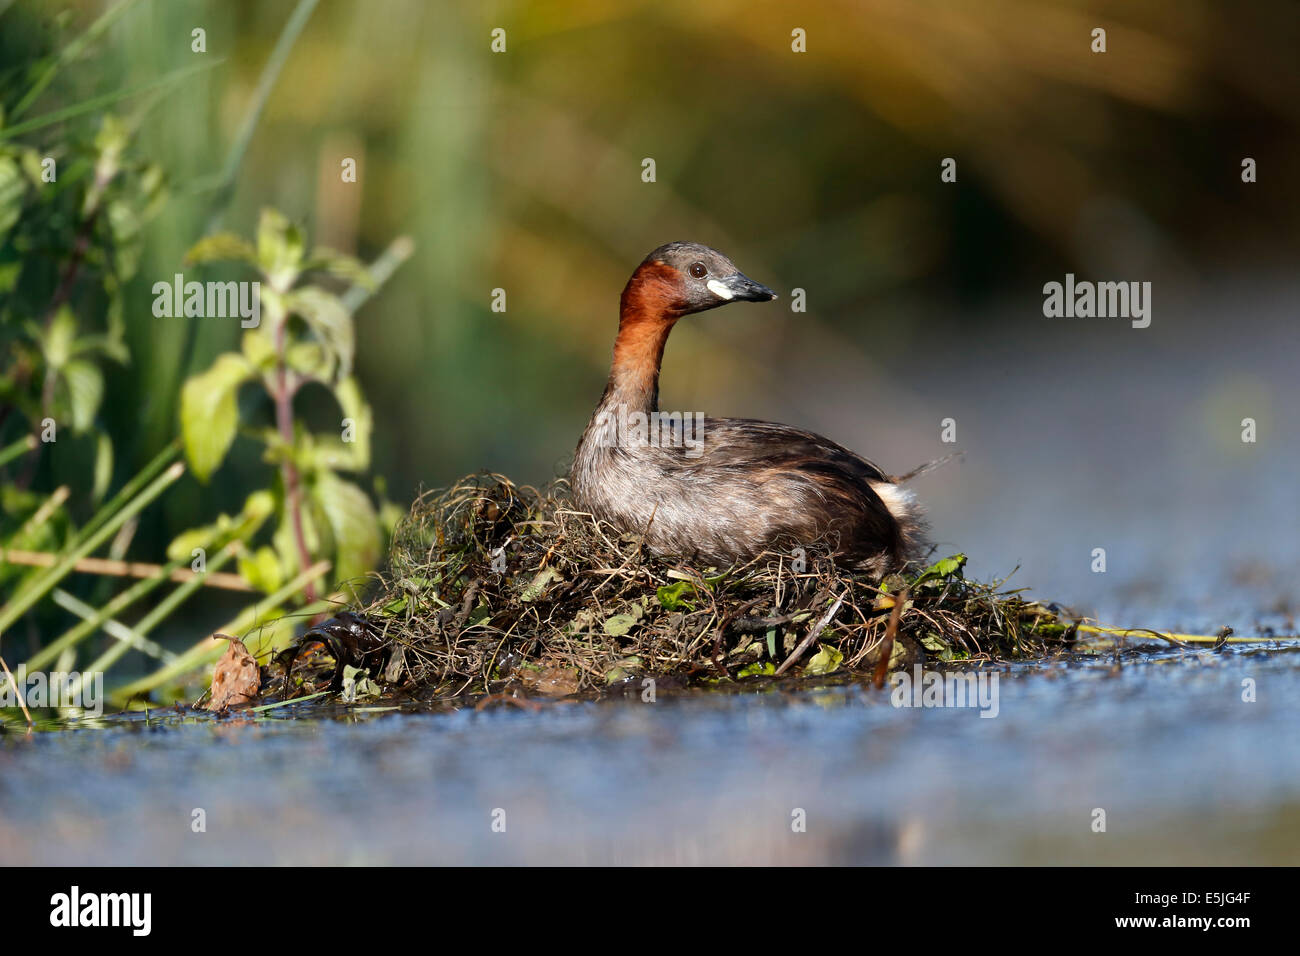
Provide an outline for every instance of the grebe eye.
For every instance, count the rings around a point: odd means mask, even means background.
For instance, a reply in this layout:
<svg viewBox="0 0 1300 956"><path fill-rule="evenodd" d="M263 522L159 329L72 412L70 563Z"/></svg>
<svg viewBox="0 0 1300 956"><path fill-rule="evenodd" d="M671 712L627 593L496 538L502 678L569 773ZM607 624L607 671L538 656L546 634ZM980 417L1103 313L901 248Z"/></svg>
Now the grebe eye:
<svg viewBox="0 0 1300 956"><path fill-rule="evenodd" d="M691 265L689 269L691 275L696 278L702 278L707 274L707 270L703 263L697 262Z"/></svg>

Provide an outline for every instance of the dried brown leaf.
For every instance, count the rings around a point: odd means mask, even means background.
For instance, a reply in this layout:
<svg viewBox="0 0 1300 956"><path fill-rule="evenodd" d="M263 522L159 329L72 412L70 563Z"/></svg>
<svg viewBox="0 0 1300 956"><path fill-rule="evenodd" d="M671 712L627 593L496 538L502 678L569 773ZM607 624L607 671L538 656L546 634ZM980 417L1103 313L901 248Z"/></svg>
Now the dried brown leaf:
<svg viewBox="0 0 1300 956"><path fill-rule="evenodd" d="M220 633L213 636L227 640L229 644L226 653L215 663L210 698L206 706L207 710L216 712L227 711L230 707L249 703L257 697L261 684L260 669L256 660L240 640Z"/></svg>

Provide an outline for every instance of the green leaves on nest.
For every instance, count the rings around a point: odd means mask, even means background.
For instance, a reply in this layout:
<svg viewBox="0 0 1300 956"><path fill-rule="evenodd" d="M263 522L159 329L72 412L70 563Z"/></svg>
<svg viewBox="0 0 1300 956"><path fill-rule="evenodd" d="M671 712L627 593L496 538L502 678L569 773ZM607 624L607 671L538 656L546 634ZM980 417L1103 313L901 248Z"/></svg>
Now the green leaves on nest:
<svg viewBox="0 0 1300 956"><path fill-rule="evenodd" d="M346 703L354 703L360 699L380 697L380 689L374 680L370 678L368 671L346 664L343 669L341 700Z"/></svg>
<svg viewBox="0 0 1300 956"><path fill-rule="evenodd" d="M520 595L520 600L524 602L536 601L544 595L552 583L563 582L564 578L559 571L552 567L547 567L538 572L523 589Z"/></svg>
<svg viewBox="0 0 1300 956"><path fill-rule="evenodd" d="M662 586L657 589L657 597L661 604L666 610L673 611L681 609L693 609L693 604L687 596L694 593L695 587L691 581L680 581L674 584Z"/></svg>
<svg viewBox="0 0 1300 956"><path fill-rule="evenodd" d="M835 647L823 644L819 646L818 652L809 660L804 669L804 675L819 676L832 673L838 669L844 658L843 653Z"/></svg>
<svg viewBox="0 0 1300 956"><path fill-rule="evenodd" d="M629 613L620 613L612 615L604 621L602 629L605 634L612 637L626 637L636 625L644 616L644 610L640 605L632 604Z"/></svg>
<svg viewBox="0 0 1300 956"><path fill-rule="evenodd" d="M963 569L967 561L967 555L959 553L934 563L919 574L910 584L913 589L925 585L941 584L948 579L964 577Z"/></svg>
<svg viewBox="0 0 1300 956"><path fill-rule="evenodd" d="M711 590L727 578L726 573L701 579L684 579L672 584L658 587L656 592L658 599L665 610L673 611L680 610L694 610L695 602L691 597L697 593L701 582L706 590Z"/></svg>

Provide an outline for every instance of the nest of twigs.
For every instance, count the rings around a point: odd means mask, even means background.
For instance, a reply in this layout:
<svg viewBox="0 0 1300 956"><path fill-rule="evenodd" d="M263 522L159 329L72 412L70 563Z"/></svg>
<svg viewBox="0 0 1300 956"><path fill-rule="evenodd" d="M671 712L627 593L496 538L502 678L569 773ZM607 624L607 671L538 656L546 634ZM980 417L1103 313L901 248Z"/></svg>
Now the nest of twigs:
<svg viewBox="0 0 1300 956"><path fill-rule="evenodd" d="M743 566L726 569L695 567L652 556L635 534L623 534L573 509L563 481L542 490L518 486L498 475L481 475L419 498L394 535L390 564L366 606L314 629L301 641L324 643L338 662L333 684L362 670L380 685L432 691L437 697L497 691L510 684L557 695L600 689L649 677L673 677L695 682L880 672L921 661L984 661L1042 655L1071 643L1075 630L1053 609L963 576L964 554L879 581L839 568L826 553L764 554Z"/></svg>

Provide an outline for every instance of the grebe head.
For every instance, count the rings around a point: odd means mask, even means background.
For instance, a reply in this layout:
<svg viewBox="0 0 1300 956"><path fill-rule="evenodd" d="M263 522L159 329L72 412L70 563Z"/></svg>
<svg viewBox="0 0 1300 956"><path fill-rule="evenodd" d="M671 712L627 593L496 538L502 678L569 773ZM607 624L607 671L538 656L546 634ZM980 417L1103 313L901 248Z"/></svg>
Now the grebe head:
<svg viewBox="0 0 1300 956"><path fill-rule="evenodd" d="M735 301L769 301L777 298L776 293L744 275L727 256L705 245L691 242L671 242L656 249L646 257L640 268L653 268L671 284L675 294L674 311L681 315L704 311Z"/></svg>

